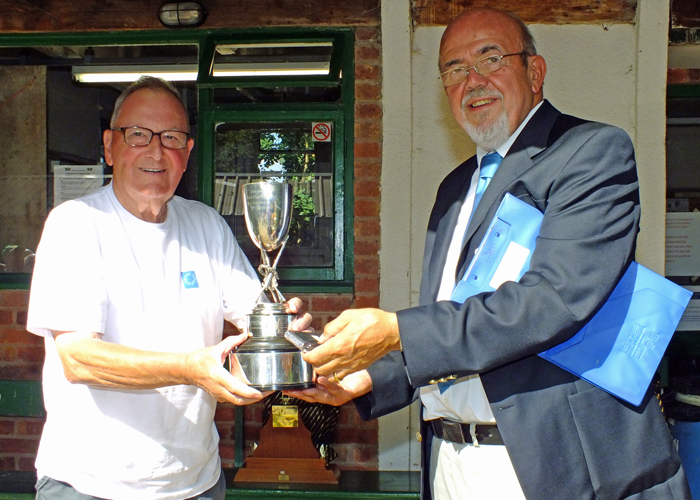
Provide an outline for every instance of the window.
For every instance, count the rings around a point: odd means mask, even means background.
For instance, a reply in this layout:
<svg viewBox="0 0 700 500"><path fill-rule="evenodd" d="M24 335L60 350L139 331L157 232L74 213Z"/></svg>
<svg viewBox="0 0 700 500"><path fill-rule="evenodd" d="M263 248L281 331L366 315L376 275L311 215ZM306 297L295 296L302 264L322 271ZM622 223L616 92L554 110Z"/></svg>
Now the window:
<svg viewBox="0 0 700 500"><path fill-rule="evenodd" d="M1 146L8 152L0 162L0 286L28 285L35 251L47 213L54 206L110 182L111 170L104 162L100 135L108 126L114 101L133 74L151 74L173 80L188 104L195 147L187 171L176 194L213 205L228 222L255 267L261 258L246 232L240 205L240 186L252 180L272 177L292 183L295 187L293 220L289 240L279 264L281 286L291 291L348 291L352 286L352 167L354 83L353 76L353 39L351 30L283 31L254 30L243 33L215 30L168 33L170 41L162 43L163 32L38 35L0 35L0 128L5 131Z"/></svg>

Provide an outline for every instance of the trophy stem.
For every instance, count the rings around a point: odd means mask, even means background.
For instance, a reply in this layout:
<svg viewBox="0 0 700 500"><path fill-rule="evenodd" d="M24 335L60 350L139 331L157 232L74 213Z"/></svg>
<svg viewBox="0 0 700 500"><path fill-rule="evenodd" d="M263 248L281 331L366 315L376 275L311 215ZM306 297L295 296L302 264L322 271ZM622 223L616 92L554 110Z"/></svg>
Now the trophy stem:
<svg viewBox="0 0 700 500"><path fill-rule="evenodd" d="M266 290L269 290L271 294L273 302L281 303L286 300L277 287L277 276L276 268L283 250L284 250L288 237L287 235L283 241L273 264L270 266L269 258L266 252L261 249L261 258L262 262L259 268L259 272L263 275L262 288L256 302L259 302Z"/></svg>

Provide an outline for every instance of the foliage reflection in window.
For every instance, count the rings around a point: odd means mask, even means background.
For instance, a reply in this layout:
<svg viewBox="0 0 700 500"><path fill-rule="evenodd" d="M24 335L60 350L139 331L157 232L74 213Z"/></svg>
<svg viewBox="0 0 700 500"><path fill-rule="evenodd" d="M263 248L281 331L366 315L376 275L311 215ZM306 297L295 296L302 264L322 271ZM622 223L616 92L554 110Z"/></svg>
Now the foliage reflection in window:
<svg viewBox="0 0 700 500"><path fill-rule="evenodd" d="M280 267L328 267L333 265L333 218L332 143L313 141L310 122L291 123L241 124L228 123L218 125L216 133L216 178L214 205L229 223L246 253L253 262L257 262L257 253L244 230L240 191L243 184L264 177L274 181L287 181L294 185L293 211L288 243L280 263Z"/></svg>

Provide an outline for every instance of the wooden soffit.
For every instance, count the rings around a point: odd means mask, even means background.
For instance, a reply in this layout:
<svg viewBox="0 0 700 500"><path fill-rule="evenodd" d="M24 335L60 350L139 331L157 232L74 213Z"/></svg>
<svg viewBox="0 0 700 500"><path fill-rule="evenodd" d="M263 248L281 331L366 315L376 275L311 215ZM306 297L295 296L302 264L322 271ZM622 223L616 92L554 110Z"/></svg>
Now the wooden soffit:
<svg viewBox="0 0 700 500"><path fill-rule="evenodd" d="M499 0L412 0L412 16L415 26L445 26L466 8L473 7L491 7L511 12L517 15L526 23L551 24L570 24L633 23L635 19L637 0Z"/></svg>
<svg viewBox="0 0 700 500"><path fill-rule="evenodd" d="M158 19L158 9L167 1L131 0L0 0L0 32L39 32L92 31L142 29L157 29L164 28ZM227 28L284 27L298 26L309 27L379 25L380 16L380 0L198 0L209 13L202 29Z"/></svg>

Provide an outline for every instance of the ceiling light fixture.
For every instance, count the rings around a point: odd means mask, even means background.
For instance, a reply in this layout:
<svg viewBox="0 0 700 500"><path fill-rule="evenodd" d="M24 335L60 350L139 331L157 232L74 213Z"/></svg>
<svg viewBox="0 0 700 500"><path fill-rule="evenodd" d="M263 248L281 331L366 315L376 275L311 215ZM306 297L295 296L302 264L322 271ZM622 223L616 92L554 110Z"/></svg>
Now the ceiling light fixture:
<svg viewBox="0 0 700 500"><path fill-rule="evenodd" d="M76 81L84 83L121 83L134 82L142 76L153 76L169 81L196 81L198 74L198 66L194 64L179 64L177 65L147 65L79 66L73 66L72 71L73 77ZM221 64L215 67L212 73L213 77L232 77L243 78L248 77L303 76L328 75L330 66L326 63L284 63L278 64L268 63L264 64L249 63L245 64Z"/></svg>
<svg viewBox="0 0 700 500"><path fill-rule="evenodd" d="M160 9L158 15L160 20L165 26L172 27L195 27L203 24L207 16L206 10L197 2L177 2L163 5Z"/></svg>

